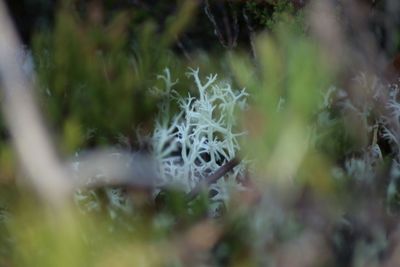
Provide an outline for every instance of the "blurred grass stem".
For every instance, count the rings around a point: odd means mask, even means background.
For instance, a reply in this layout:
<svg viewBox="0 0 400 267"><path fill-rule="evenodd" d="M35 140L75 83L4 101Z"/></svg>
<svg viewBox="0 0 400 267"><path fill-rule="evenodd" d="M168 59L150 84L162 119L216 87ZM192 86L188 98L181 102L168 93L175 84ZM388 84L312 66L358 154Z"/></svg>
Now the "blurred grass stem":
<svg viewBox="0 0 400 267"><path fill-rule="evenodd" d="M30 178L35 189L43 200L52 206L59 206L65 204L67 198L70 194L72 187L68 180L68 176L66 171L63 167L53 145L49 134L45 127L33 97L33 87L32 83L23 72L17 58L19 50L22 47L11 20L4 2L0 0L0 84L3 96L2 109L18 156L24 169Z"/></svg>

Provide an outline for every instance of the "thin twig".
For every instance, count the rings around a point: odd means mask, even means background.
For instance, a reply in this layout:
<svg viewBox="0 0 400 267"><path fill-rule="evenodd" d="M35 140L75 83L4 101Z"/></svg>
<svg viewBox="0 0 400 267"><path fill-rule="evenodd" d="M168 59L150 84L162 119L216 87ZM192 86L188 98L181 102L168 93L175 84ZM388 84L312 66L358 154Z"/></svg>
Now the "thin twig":
<svg viewBox="0 0 400 267"><path fill-rule="evenodd" d="M249 38L252 55L253 60L257 59L257 53L255 43L256 34L249 17L247 13L245 8L242 9L242 14L247 27L248 32L249 34Z"/></svg>
<svg viewBox="0 0 400 267"><path fill-rule="evenodd" d="M222 166L218 169L212 174L207 177L200 183L194 188L189 193L187 197L188 201L192 200L201 192L204 187L214 183L220 178L227 174L229 172L241 162L236 158L234 158Z"/></svg>
<svg viewBox="0 0 400 267"><path fill-rule="evenodd" d="M237 13L231 1L228 1L228 6L231 10L233 29L231 29L227 11L226 11L225 7L222 7L222 19L223 23L226 33L226 39L224 38L223 31L219 26L212 11L210 4L208 0L206 0L204 8L205 13L214 27L214 32L217 37L222 45L226 48L231 49L237 45L237 40L239 33L238 18Z"/></svg>

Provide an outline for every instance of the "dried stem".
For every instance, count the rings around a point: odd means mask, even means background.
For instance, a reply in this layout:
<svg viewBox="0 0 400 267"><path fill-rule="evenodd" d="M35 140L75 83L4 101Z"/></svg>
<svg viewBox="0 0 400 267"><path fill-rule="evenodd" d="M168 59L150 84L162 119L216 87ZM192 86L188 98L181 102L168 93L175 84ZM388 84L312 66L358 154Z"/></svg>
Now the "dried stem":
<svg viewBox="0 0 400 267"><path fill-rule="evenodd" d="M215 172L204 179L204 181L200 183L194 188L189 193L187 197L189 201L194 199L202 190L204 187L214 183L220 178L222 177L229 172L241 162L236 158L234 158L225 164L215 171Z"/></svg>
<svg viewBox="0 0 400 267"><path fill-rule="evenodd" d="M13 143L23 167L32 181L33 185L38 192L41 198L48 202L51 206L59 206L64 203L72 188L71 184L68 180L68 176L60 161L45 127L33 97L33 86L30 81L23 72L19 63L17 56L22 46L12 24L11 20L8 14L5 4L0 0L0 89L4 96L2 107L9 130L13 139Z"/></svg>

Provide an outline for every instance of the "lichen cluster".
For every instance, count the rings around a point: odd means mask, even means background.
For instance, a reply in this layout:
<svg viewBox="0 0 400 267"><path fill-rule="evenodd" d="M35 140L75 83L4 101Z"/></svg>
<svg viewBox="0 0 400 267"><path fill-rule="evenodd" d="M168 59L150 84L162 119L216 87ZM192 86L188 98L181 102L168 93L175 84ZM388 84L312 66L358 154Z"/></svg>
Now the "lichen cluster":
<svg viewBox="0 0 400 267"><path fill-rule="evenodd" d="M151 157L155 163L158 178L152 191L155 198L161 190L167 188L176 188L188 194L200 183L219 168L236 157L240 149L238 137L245 133L236 131L237 123L235 113L246 108L246 100L247 94L244 89L240 91L233 90L229 82L217 82L217 75L209 75L204 83L200 78L198 70L190 69L186 76L193 78L198 97L194 97L190 93L185 97L180 96L173 88L179 81L172 81L170 70L166 68L163 75L157 77L163 80L165 87L162 89L154 87L151 92L161 97L163 100L159 107L159 115L155 122L154 132L150 135L151 147ZM221 204L227 204L230 190L239 190L243 189L241 182L245 169L244 163L241 163L230 172L219 178L216 183L210 184L208 188L212 200L211 211L216 213ZM132 212L132 204L129 198L125 196L121 188L110 187L104 189L103 195L106 200L106 208L112 218L116 217L120 213ZM76 194L76 201L82 209L89 212L101 210L99 195L92 190L79 190ZM112 177L104 177L104 172L100 171L93 177L83 177L90 183L112 179ZM179 110L177 114L171 114L171 106L174 101L178 104ZM80 172L79 168L83 163L78 160L74 166L76 174ZM118 156L118 153L112 153L111 157ZM128 161L126 168L130 168Z"/></svg>
<svg viewBox="0 0 400 267"><path fill-rule="evenodd" d="M172 87L179 81L172 81L169 69L165 69L164 75L158 77L166 82L164 90L155 88L156 92L164 96L164 100L160 107L160 114L157 120L154 132L151 138L153 146L153 153L159 165L160 185L172 184L182 188L185 192L189 192L200 182L230 160L236 157L240 148L238 138L244 132L235 132L236 122L235 113L239 110L243 110L246 106L246 100L247 94L244 89L240 91L233 90L229 82L217 82L217 75L209 75L204 82L199 78L199 70L191 69L186 75L194 80L194 82L199 97L194 97L189 93L187 97L181 97ZM228 196L227 190L230 185L240 185L237 181L243 173L245 165L241 164L234 169L233 173L219 179L217 183L210 185L210 190L214 190L213 200L227 200ZM176 114L170 116L170 106L172 101L177 101L180 111Z"/></svg>

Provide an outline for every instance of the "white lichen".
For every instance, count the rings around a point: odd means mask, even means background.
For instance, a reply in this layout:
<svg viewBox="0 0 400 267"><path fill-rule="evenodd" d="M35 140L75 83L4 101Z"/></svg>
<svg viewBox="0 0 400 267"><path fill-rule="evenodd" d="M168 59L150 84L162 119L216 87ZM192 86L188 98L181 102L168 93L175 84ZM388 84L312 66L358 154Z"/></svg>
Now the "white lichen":
<svg viewBox="0 0 400 267"><path fill-rule="evenodd" d="M164 75L157 76L165 82L165 90L156 89L152 90L162 95L164 100L160 107L160 113L155 125L155 129L152 137L153 155L158 161L160 180L158 186L171 185L182 187L185 192L189 192L200 182L230 160L236 157L240 148L238 138L243 132L235 132L236 121L235 112L245 108L247 94L244 89L240 91L234 90L228 82L217 82L217 75L210 75L203 81L199 78L199 69L190 69L186 76L193 79L199 97L193 97L190 93L185 97L180 97L173 87L179 81L172 81L169 69L165 69ZM227 192L228 184L237 179L242 173L244 168L242 163L234 169L233 173L221 179L210 187L214 192L212 199L217 200L226 200L228 196ZM181 110L170 118L170 109L171 101L175 101Z"/></svg>

